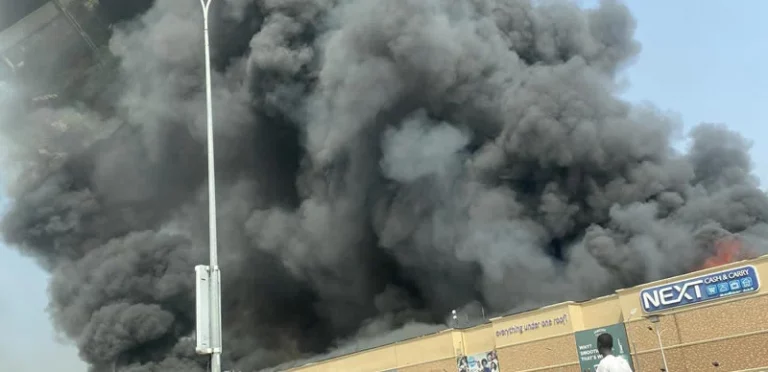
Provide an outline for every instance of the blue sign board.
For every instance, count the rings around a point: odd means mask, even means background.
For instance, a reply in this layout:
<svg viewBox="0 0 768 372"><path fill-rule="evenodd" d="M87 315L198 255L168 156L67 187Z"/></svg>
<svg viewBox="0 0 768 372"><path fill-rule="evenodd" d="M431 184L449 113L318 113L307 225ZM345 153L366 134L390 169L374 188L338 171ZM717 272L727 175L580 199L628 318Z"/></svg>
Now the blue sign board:
<svg viewBox="0 0 768 372"><path fill-rule="evenodd" d="M663 285L645 289L640 292L641 306L646 313L652 313L700 303L732 296L748 294L759 289L759 280L756 268L750 265L736 268L670 283Z"/></svg>

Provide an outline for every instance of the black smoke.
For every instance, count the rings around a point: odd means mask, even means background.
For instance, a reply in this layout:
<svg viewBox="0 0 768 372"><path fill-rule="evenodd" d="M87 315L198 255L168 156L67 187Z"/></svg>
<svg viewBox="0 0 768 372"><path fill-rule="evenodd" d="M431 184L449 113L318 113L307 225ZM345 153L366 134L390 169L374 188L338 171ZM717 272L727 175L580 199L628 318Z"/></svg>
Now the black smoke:
<svg viewBox="0 0 768 372"><path fill-rule="evenodd" d="M703 239L728 233L741 234L758 246L768 237L768 200L751 174L750 143L721 124L701 124L687 134L691 146L683 153L673 147L683 136L681 125L671 116L648 105L634 105L620 99L619 74L641 51L633 37L636 22L623 4L609 0L588 11L565 1L495 0L216 0L212 16L219 234L223 275L226 364L242 370L258 369L335 349L353 351L356 340L373 337L379 340L431 330L443 323L452 308L472 308L498 314L566 300L579 300L690 270L710 251ZM198 1L159 0L129 7L103 0L101 12L116 24L108 49L119 61L119 75L110 80L109 92L120 91L107 112L80 104L32 110L12 99L4 108L4 176L12 204L1 225L4 239L51 271L50 310L54 324L79 346L81 357L98 371L201 371L206 362L193 354L194 301L193 266L207 260L207 218L201 14Z"/></svg>

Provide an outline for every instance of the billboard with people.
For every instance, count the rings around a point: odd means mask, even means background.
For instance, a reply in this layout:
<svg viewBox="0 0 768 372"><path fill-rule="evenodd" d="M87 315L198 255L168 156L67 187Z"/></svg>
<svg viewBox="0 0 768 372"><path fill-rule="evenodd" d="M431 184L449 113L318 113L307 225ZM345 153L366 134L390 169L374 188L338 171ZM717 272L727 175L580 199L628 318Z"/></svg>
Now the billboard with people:
<svg viewBox="0 0 768 372"><path fill-rule="evenodd" d="M500 372L500 367L495 349L490 351L474 354L473 355L461 356L457 358L457 364L458 372Z"/></svg>
<svg viewBox="0 0 768 372"><path fill-rule="evenodd" d="M613 340L613 345L612 349L613 355L620 357L626 360L631 368L632 366L632 361L626 329L624 323L613 324L613 325L581 331L575 333L575 337L581 372L593 372L597 370L597 366L603 358L598 349L597 342L597 338L600 334L607 333L611 335Z"/></svg>

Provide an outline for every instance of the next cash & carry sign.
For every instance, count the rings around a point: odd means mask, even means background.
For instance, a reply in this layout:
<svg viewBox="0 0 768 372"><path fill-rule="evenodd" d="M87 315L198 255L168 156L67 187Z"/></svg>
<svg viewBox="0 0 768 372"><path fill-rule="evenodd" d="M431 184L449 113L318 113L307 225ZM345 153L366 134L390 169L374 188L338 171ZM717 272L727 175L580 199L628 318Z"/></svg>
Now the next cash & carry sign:
<svg viewBox="0 0 768 372"><path fill-rule="evenodd" d="M726 297L749 294L758 290L760 285L756 267L749 265L704 275L645 289L640 292L641 306L646 313L652 313L705 302Z"/></svg>

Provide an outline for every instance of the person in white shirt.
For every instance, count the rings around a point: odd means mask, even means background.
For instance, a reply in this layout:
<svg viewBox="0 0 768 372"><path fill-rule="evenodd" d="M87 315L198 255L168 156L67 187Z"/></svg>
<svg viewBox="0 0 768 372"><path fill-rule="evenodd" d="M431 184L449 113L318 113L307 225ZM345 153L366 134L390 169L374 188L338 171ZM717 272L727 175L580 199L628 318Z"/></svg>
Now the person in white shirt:
<svg viewBox="0 0 768 372"><path fill-rule="evenodd" d="M624 358L615 356L613 354L613 337L607 333L602 333L597 338L597 347L599 352L602 356L602 359L597 367L596 372L633 372L629 364Z"/></svg>

